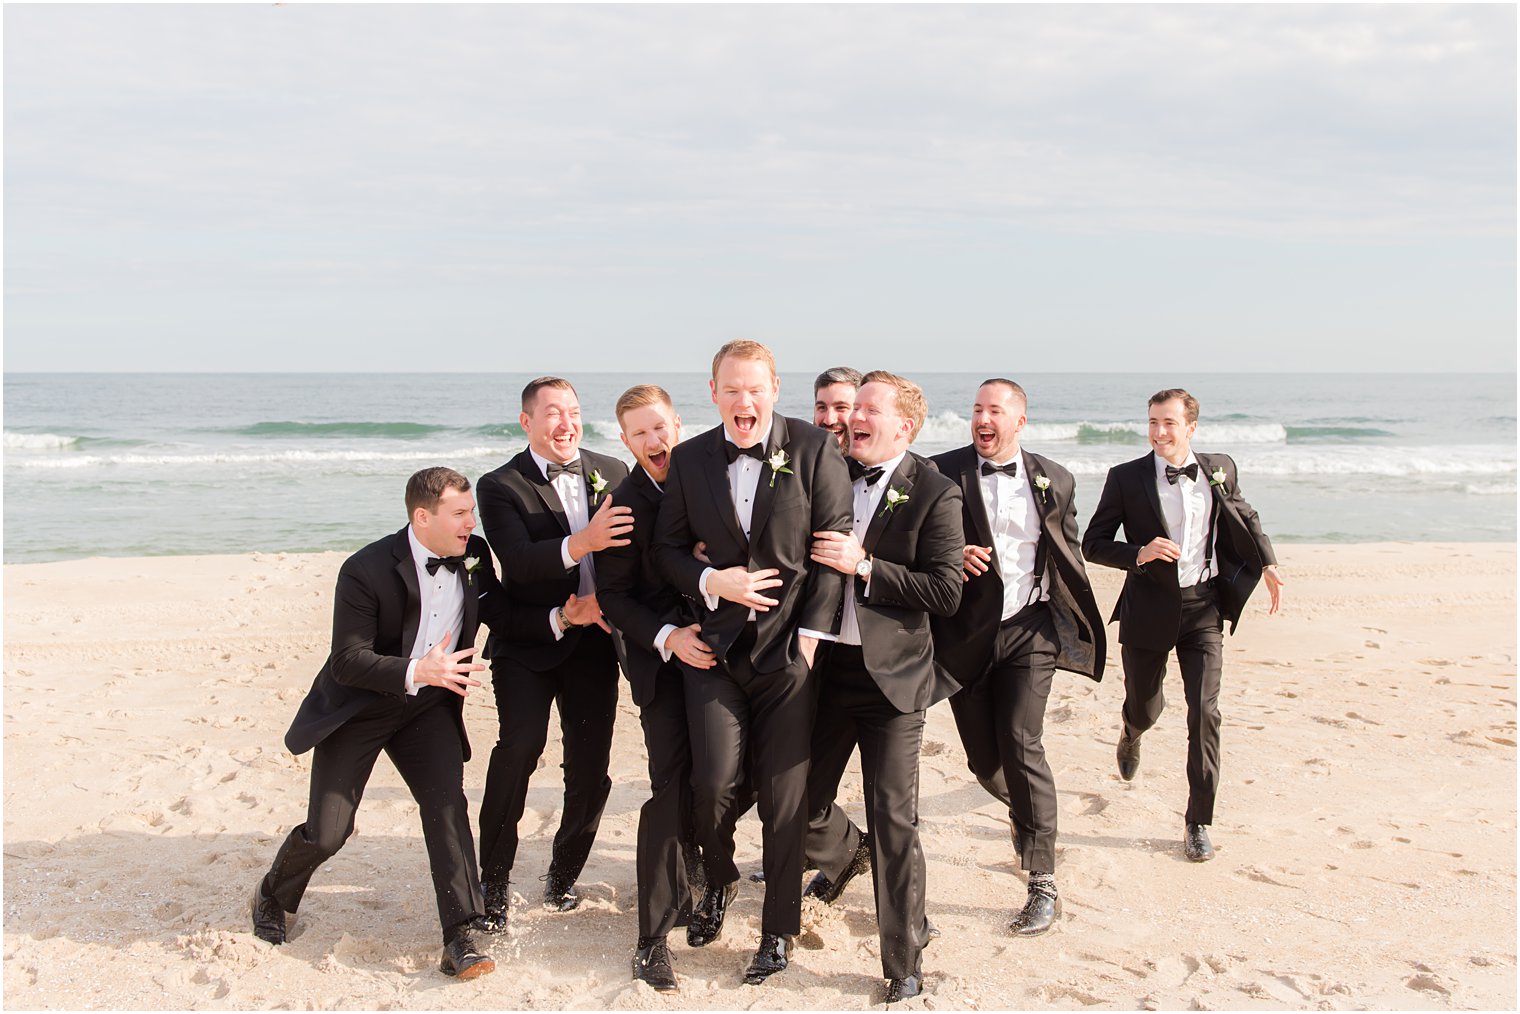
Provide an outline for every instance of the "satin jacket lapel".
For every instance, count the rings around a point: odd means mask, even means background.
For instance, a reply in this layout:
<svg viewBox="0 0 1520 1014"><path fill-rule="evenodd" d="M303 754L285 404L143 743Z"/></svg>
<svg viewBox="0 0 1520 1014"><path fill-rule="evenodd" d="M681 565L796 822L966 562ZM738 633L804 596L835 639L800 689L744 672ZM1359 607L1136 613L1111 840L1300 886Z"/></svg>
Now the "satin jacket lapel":
<svg viewBox="0 0 1520 1014"><path fill-rule="evenodd" d="M565 535L571 534L568 518L563 504L554 485L546 478L530 454L520 465L519 469L537 494L557 520ZM588 504L589 502L589 485L588 487Z"/></svg>
<svg viewBox="0 0 1520 1014"><path fill-rule="evenodd" d="M1200 467L1199 481L1208 483L1212 501L1219 517L1230 517L1232 527L1245 528L1244 524L1239 518L1229 500L1224 486L1214 484L1211 480L1214 464L1208 455L1194 452ZM1216 549L1218 541L1218 527L1216 524L1215 535Z"/></svg>
<svg viewBox="0 0 1520 1014"><path fill-rule="evenodd" d="M964 448L959 478L968 512L971 516L974 529L975 545L992 546L993 541L987 507L982 493L979 470L980 459L972 446ZM991 571L1002 577L997 555L993 553L991 561Z"/></svg>
<svg viewBox="0 0 1520 1014"><path fill-rule="evenodd" d="M408 536L408 530L404 528L398 535L394 551L397 561L396 570L403 582L406 592L406 600L400 649L409 656L415 643L421 619L421 599L417 576Z"/></svg>
<svg viewBox="0 0 1520 1014"><path fill-rule="evenodd" d="M1147 501L1151 505L1160 532L1164 535L1168 534L1168 528L1160 500L1155 470L1157 457L1153 450L1144 460L1143 474L1144 480L1143 484Z"/></svg>
<svg viewBox="0 0 1520 1014"><path fill-rule="evenodd" d="M736 545L747 553L749 545L740 526L728 480L728 464L724 447L726 440L725 432L721 424L712 431L715 438L708 449L709 463L704 471L717 516L723 520Z"/></svg>
<svg viewBox="0 0 1520 1014"><path fill-rule="evenodd" d="M760 480L757 487L751 526L751 542L758 542L771 516L771 510L779 485L784 482L797 480L795 474L773 473L768 462L762 464ZM778 414L774 414L770 438L766 447L766 457L770 459L776 452L787 448L788 438L786 418Z"/></svg>
<svg viewBox="0 0 1520 1014"><path fill-rule="evenodd" d="M885 529L892 523L892 519L899 510L907 510L904 505L892 510L887 510L886 493L894 487L906 495L910 494L917 476L917 464L911 453L905 456L893 474L882 479L887 484L875 512L869 523L861 544L868 555L873 553L877 542Z"/></svg>
<svg viewBox="0 0 1520 1014"><path fill-rule="evenodd" d="M1053 486L1042 491L1035 486L1035 477L1047 474L1031 452L1021 449L1022 465L1031 501L1035 506L1042 534L1047 539L1055 540L1058 536L1051 522L1056 514L1056 499Z"/></svg>

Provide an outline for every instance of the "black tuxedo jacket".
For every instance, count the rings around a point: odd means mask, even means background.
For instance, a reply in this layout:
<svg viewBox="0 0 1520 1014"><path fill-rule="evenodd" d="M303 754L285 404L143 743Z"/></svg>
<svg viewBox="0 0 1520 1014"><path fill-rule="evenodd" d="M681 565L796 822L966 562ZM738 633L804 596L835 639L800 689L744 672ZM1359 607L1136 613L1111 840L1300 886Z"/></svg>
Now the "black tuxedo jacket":
<svg viewBox="0 0 1520 1014"><path fill-rule="evenodd" d="M660 573L682 593L697 602L702 614L702 638L722 660L744 628L749 608L723 599L716 610L708 612L698 584L705 565L690 555L695 542L704 541L714 570L743 565L752 571L776 567L783 585L763 593L780 603L757 615L756 642L750 657L756 671L764 673L786 669L798 656L796 632L800 628L836 633L845 576L831 568L812 565L809 552L814 532L828 529L846 533L851 530L853 499L848 471L833 435L809 423L775 414L766 455L784 451L791 474L773 472L763 465L752 514L751 538L745 539L729 492L725 431L721 424L675 447L660 511L653 552Z"/></svg>
<svg viewBox="0 0 1520 1014"><path fill-rule="evenodd" d="M405 696L405 675L421 619L421 596L406 527L361 549L342 564L336 584L331 651L285 736L286 747L298 755L309 750L350 719L384 697ZM497 580L485 539L471 535L466 555L482 562L467 578L461 633L451 652L474 644L479 624L486 621L494 634L510 630L509 636L531 636L520 611L513 609ZM471 755L462 716L462 698L446 690L448 696L466 761ZM551 637L545 620L544 637Z"/></svg>
<svg viewBox="0 0 1520 1014"><path fill-rule="evenodd" d="M891 475L880 480L888 485L861 541L872 562L869 598L865 598L867 582L853 576L846 589L854 598L865 666L888 701L902 713L924 710L958 690L960 685L936 663L930 616L953 616L962 598L962 495L956 483L937 472L932 464L909 452ZM893 489L909 498L889 510L886 494Z"/></svg>
<svg viewBox="0 0 1520 1014"><path fill-rule="evenodd" d="M1049 604L1059 643L1056 666L1101 681L1106 655L1106 632L1078 546L1074 479L1064 467L1045 457L1022 450L1020 467L1036 507L1045 551L1045 569L1040 582L1049 594ZM966 582L959 611L952 617L935 622L935 640L941 663L962 681L978 678L990 665L1003 610L1004 584L996 553L987 572ZM973 446L969 445L933 457L938 470L958 483L963 495L963 520L965 544L993 546L990 522L980 489L980 458ZM1041 475L1050 481L1043 492L1034 483Z"/></svg>
<svg viewBox="0 0 1520 1014"><path fill-rule="evenodd" d="M484 532L501 565L506 596L524 613L535 614L542 627L542 636L535 630L530 638L504 637L493 630L484 655L490 659L509 652L514 661L537 673L549 669L567 658L584 635L600 628L578 627L568 629L560 640L554 641L548 614L579 589L580 563L566 570L561 554L561 543L571 532L565 510L556 489L548 482L527 448L505 464L481 477L475 488ZM581 449L580 456L587 493L588 519L611 491L627 477L627 469L621 460ZM593 472L607 483L602 495L593 492Z"/></svg>
<svg viewBox="0 0 1520 1014"><path fill-rule="evenodd" d="M1111 618L1120 622L1120 642L1153 649L1169 649L1175 644L1181 617L1181 598L1175 561L1156 560L1141 566L1135 562L1141 549L1155 537L1169 537L1157 489L1154 451L1110 469L1098 504L1083 539L1083 551L1089 560L1129 572ZM1262 531L1257 513L1240 495L1235 463L1227 454L1194 452L1200 468L1199 482L1209 482L1215 509L1215 554L1221 612L1233 632L1245 604L1260 579L1263 567L1277 563L1270 542ZM1210 480L1215 469L1224 469L1224 483L1215 485ZM1116 533L1122 525L1126 541L1116 541Z"/></svg>
<svg viewBox="0 0 1520 1014"><path fill-rule="evenodd" d="M654 699L657 686L657 675L664 662L652 642L667 622L681 628L695 621L696 609L658 573L651 551L662 494L642 467L637 465L612 494L614 503L633 509L634 527L629 545L599 550L594 554L599 603L605 616L623 635L617 641L619 661L625 675L630 680L634 703L642 708Z"/></svg>

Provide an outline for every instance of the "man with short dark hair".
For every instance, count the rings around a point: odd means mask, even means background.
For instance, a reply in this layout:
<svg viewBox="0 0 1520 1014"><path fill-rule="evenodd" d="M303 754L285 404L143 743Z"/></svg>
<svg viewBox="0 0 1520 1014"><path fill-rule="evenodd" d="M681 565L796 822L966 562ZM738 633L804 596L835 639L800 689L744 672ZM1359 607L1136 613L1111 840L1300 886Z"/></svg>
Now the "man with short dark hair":
<svg viewBox="0 0 1520 1014"><path fill-rule="evenodd" d="M1233 633L1247 600L1259 581L1265 581L1270 597L1269 615L1278 612L1283 581L1256 512L1241 496L1235 462L1226 454L1193 452L1199 402L1184 389L1172 388L1155 393L1148 402L1148 434L1152 452L1111 468L1082 544L1087 559L1128 572L1111 620L1118 620L1125 685L1123 725L1116 752L1119 775L1128 782L1138 770L1140 736L1154 725L1163 709L1162 685L1170 653L1175 649L1187 703L1189 800L1185 816L1184 854L1195 863L1210 860L1215 852L1208 835L1218 789L1223 623L1228 620Z"/></svg>
<svg viewBox="0 0 1520 1014"><path fill-rule="evenodd" d="M834 434L842 453L848 455L850 442L846 427L853 405L856 392L862 381L861 372L849 367L841 366L827 369L815 379L814 388L815 393L814 424Z"/></svg>
<svg viewBox="0 0 1520 1014"><path fill-rule="evenodd" d="M1101 679L1106 649L1103 624L1078 547L1074 479L1066 469L1050 459L1021 448L1020 439L1027 422L1027 397L1022 387L1007 378L991 378L979 386L972 409L971 444L933 457L941 472L958 482L964 494L964 593L956 615L935 621L936 655L963 687L950 703L972 773L988 792L1008 807L1015 851L1028 875L1027 900L1009 927L1019 937L1046 932L1061 912L1054 874L1058 808L1055 784L1043 743L1044 716L1057 667Z"/></svg>
<svg viewBox="0 0 1520 1014"><path fill-rule="evenodd" d="M528 784L546 744L550 703L558 710L563 743L564 805L545 881L543 904L550 909L569 912L580 903L574 886L590 854L611 784L608 774L617 696L617 664L610 630L598 609L592 552L626 544L631 527L629 508L616 505L608 494L628 475L620 460L581 449L581 409L574 387L561 377L539 377L523 388L520 419L529 447L479 480L480 510L486 538L502 563L505 592L521 610L537 617L544 636L523 640L493 635L487 644L501 733L491 755L480 816L481 867L486 910L480 928L496 933L506 929L510 878L518 846L518 824L525 810Z"/></svg>
<svg viewBox="0 0 1520 1014"><path fill-rule="evenodd" d="M387 752L419 807L445 945L439 970L468 980L493 970L494 962L479 951L469 933L470 922L482 912L482 899L462 777L470 753L461 704L476 680L467 675L485 668L471 661L478 624L484 620L496 634L530 638L537 626L512 608L497 581L485 541L474 534L474 503L468 479L450 468L428 468L413 475L405 490L409 524L397 533L366 546L344 562L336 583L332 649L285 736L286 746L297 755L313 750L307 820L290 832L255 892L252 911L254 935L275 945L286 941L285 912L296 912L312 874L341 848L353 831L356 811L379 752Z"/></svg>

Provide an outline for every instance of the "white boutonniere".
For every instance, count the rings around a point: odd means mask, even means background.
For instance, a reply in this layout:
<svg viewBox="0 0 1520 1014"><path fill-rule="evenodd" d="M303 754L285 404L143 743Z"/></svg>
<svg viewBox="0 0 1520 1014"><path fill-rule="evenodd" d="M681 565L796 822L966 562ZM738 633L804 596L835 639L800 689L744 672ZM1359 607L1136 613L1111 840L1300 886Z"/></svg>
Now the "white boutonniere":
<svg viewBox="0 0 1520 1014"><path fill-rule="evenodd" d="M1040 496L1042 505L1047 504L1047 491L1049 490L1051 483L1048 477L1043 474L1036 474L1033 479L1033 484Z"/></svg>
<svg viewBox="0 0 1520 1014"><path fill-rule="evenodd" d="M883 515L891 513L900 505L909 501L910 497L902 488L890 487L885 494L884 499L885 505L881 511Z"/></svg>
<svg viewBox="0 0 1520 1014"><path fill-rule="evenodd" d="M466 557L463 561L467 582L467 584L473 584L473 575L481 563L480 557Z"/></svg>
<svg viewBox="0 0 1520 1014"><path fill-rule="evenodd" d="M780 474L794 474L788 466L789 458L784 449L779 449L767 459L767 463L771 469L772 473L769 486L774 488L776 476Z"/></svg>
<svg viewBox="0 0 1520 1014"><path fill-rule="evenodd" d="M1215 486L1220 487L1222 491L1225 485L1226 475L1225 470L1221 467L1215 467L1210 474L1210 486Z"/></svg>
<svg viewBox="0 0 1520 1014"><path fill-rule="evenodd" d="M608 487L608 483L598 470L593 470L590 475L590 484L594 500L602 495Z"/></svg>

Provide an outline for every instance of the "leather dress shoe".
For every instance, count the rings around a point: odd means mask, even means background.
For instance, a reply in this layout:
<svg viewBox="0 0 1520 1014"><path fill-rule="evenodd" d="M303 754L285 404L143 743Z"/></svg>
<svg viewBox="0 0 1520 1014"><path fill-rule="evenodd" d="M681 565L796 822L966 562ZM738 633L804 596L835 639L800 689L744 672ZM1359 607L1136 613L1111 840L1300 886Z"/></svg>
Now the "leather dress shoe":
<svg viewBox="0 0 1520 1014"><path fill-rule="evenodd" d="M816 897L826 904L832 904L841 894L850 881L857 875L870 869L871 863L870 834L862 832L858 845L849 862L837 880L832 880L820 871L810 882L803 892L802 898Z"/></svg>
<svg viewBox="0 0 1520 1014"><path fill-rule="evenodd" d="M1209 838L1205 825L1190 823L1186 824L1185 847L1185 854L1188 859L1194 862L1204 862L1214 858L1214 849Z"/></svg>
<svg viewBox="0 0 1520 1014"><path fill-rule="evenodd" d="M744 982L749 985L758 985L764 983L769 977L786 969L789 963L789 958L792 948L792 937L767 933L763 933L757 950L745 973Z"/></svg>
<svg viewBox="0 0 1520 1014"><path fill-rule="evenodd" d="M1049 930L1061 912L1061 904L1059 896L1052 885L1048 887L1031 883L1025 905L1013 920L1010 929L1016 937L1030 937L1042 934Z"/></svg>
<svg viewBox="0 0 1520 1014"><path fill-rule="evenodd" d="M1119 774L1123 780L1128 781L1132 780L1137 772L1140 761L1139 736L1131 737L1127 727L1122 733L1117 746L1116 754Z"/></svg>
<svg viewBox="0 0 1520 1014"><path fill-rule="evenodd" d="M925 946L934 941L940 939L942 932L937 926L926 918L926 937Z"/></svg>
<svg viewBox="0 0 1520 1014"><path fill-rule="evenodd" d="M264 879L261 878L254 892L251 905L251 911L253 931L256 937L274 945L281 945L287 941L285 913L279 902L265 893Z"/></svg>
<svg viewBox="0 0 1520 1014"><path fill-rule="evenodd" d="M888 982L884 1003L890 1004L917 996L922 992L922 983L919 975L910 975L902 978L892 978Z"/></svg>
<svg viewBox="0 0 1520 1014"><path fill-rule="evenodd" d="M441 972L446 975L466 980L475 978L495 970L495 961L481 952L468 932L460 932L453 940L444 947L439 967Z"/></svg>
<svg viewBox="0 0 1520 1014"><path fill-rule="evenodd" d="M669 952L666 937L640 937L632 963L633 978L644 982L657 991L672 992L679 990L672 966L672 958Z"/></svg>
<svg viewBox="0 0 1520 1014"><path fill-rule="evenodd" d="M551 868L545 879L545 886L543 896L543 904L545 908L553 911L566 912L572 911L579 906L581 899L575 889L574 879L568 879Z"/></svg>
<svg viewBox="0 0 1520 1014"><path fill-rule="evenodd" d="M687 941L689 946L702 947L718 939L722 932L727 908L737 894L738 881L719 887L707 886L697 910L693 914L687 929Z"/></svg>
<svg viewBox="0 0 1520 1014"><path fill-rule="evenodd" d="M476 918L473 925L479 931L492 934L505 933L508 923L508 909L510 897L510 883L506 880L483 882L482 887L484 899L484 914Z"/></svg>

